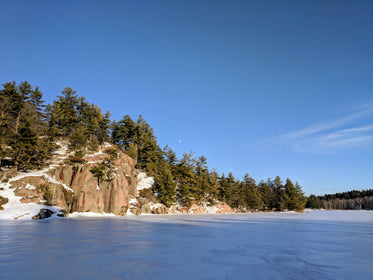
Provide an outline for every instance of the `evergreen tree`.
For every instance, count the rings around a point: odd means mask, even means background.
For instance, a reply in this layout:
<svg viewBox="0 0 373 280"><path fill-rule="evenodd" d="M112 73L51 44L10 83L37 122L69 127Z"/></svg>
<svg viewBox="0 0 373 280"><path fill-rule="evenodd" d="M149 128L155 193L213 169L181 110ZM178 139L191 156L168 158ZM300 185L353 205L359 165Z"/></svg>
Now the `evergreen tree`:
<svg viewBox="0 0 373 280"><path fill-rule="evenodd" d="M43 94L40 90L40 88L39 87L35 87L35 89L31 91L28 109L29 107L29 118L32 124L33 129L39 134L37 135L42 135L44 134L45 124L45 117L44 108L45 110L44 100L42 100Z"/></svg>
<svg viewBox="0 0 373 280"><path fill-rule="evenodd" d="M114 122L113 124L112 133L112 137L113 143L120 147L123 151L127 151L129 147L130 144L132 143L136 144L137 140L136 124L131 118L129 115L125 115L119 122Z"/></svg>
<svg viewBox="0 0 373 280"><path fill-rule="evenodd" d="M177 161L177 157L176 154L170 147L166 146L163 150L163 160L170 164L172 166L176 165Z"/></svg>
<svg viewBox="0 0 373 280"><path fill-rule="evenodd" d="M261 180L258 186L260 191L261 198L263 203L263 208L266 210L272 210L274 206L273 203L274 203L273 192L271 188L269 186L267 182L264 182L265 181Z"/></svg>
<svg viewBox="0 0 373 280"><path fill-rule="evenodd" d="M195 166L195 160L193 157L194 153L190 152L189 154L184 153L182 158L176 167L177 176L177 198L180 203L186 206L190 206L194 199L196 182L194 170Z"/></svg>
<svg viewBox="0 0 373 280"><path fill-rule="evenodd" d="M196 189L195 196L198 202L199 201L207 202L208 196L208 195L211 191L209 180L209 173L207 164L207 160L204 156L200 156L196 162L195 170L196 184Z"/></svg>
<svg viewBox="0 0 373 280"><path fill-rule="evenodd" d="M18 170L22 170L23 171L34 168L40 165L38 162L36 146L37 146L37 139L38 141L37 135L32 129L30 123L25 123L20 129L19 134L16 138L11 144L12 150L12 156L14 160L14 163Z"/></svg>
<svg viewBox="0 0 373 280"><path fill-rule="evenodd" d="M3 84L3 88L0 92L1 99L2 103L2 109L4 112L2 115L2 120L7 122L2 125L6 127L6 133L13 135L17 135L19 128L21 124L21 117L24 112L25 106L30 94L32 90L31 85L27 81L21 82L17 87L15 81Z"/></svg>
<svg viewBox="0 0 373 280"><path fill-rule="evenodd" d="M230 200L231 196L231 191L229 187L228 189L228 181L224 173L223 173L221 177L219 179L219 185L217 193L217 196L220 201L226 202Z"/></svg>
<svg viewBox="0 0 373 280"><path fill-rule="evenodd" d="M323 206L321 199L314 195L310 195L308 198L306 206L308 208L316 209L320 209L324 207Z"/></svg>
<svg viewBox="0 0 373 280"><path fill-rule="evenodd" d="M99 143L99 145L103 145L104 142L109 140L109 131L111 127L111 122L110 117L111 115L109 111L108 111L103 115L101 115L98 121L98 125L96 133L96 137Z"/></svg>
<svg viewBox="0 0 373 280"><path fill-rule="evenodd" d="M45 160L49 158L49 152L52 150L53 146L49 140L45 139L40 136L43 132L44 122L43 105L42 94L37 86L34 90L26 80L17 86L15 82L3 84L4 89L0 91L1 109L2 109L0 121L0 149L1 157L11 157L18 170L25 170L35 168L39 168L45 164Z"/></svg>
<svg viewBox="0 0 373 280"><path fill-rule="evenodd" d="M288 177L286 180L286 182L284 188L284 192L286 207L286 209L290 210L294 210L297 208L298 200L297 194L294 186L292 182Z"/></svg>
<svg viewBox="0 0 373 280"><path fill-rule="evenodd" d="M157 173L155 177L155 191L158 192L158 197L159 201L168 207L169 207L175 202L176 190L176 183L172 174L171 170L170 165L162 161L158 167Z"/></svg>
<svg viewBox="0 0 373 280"><path fill-rule="evenodd" d="M247 172L244 176L242 184L244 189L245 199L245 206L248 208L253 210L262 209L263 205L263 202L261 196L260 191L254 179L250 177L248 173Z"/></svg>
<svg viewBox="0 0 373 280"><path fill-rule="evenodd" d="M208 202L212 204L215 204L215 200L218 196L218 191L220 186L219 183L219 177L217 171L213 169L211 172L210 170L208 174L209 186L210 186L209 193Z"/></svg>
<svg viewBox="0 0 373 280"><path fill-rule="evenodd" d="M51 137L59 136L65 137L69 136L74 130L78 122L79 124L77 107L79 103L79 100L75 91L68 87L66 87L62 92L62 96L57 96L58 100L54 101L53 106L48 106L49 128L48 132Z"/></svg>
<svg viewBox="0 0 373 280"><path fill-rule="evenodd" d="M304 210L305 207L307 202L307 197L305 196L301 186L300 186L298 182L297 181L295 185L296 201L297 201L295 206L295 210L302 211L300 210Z"/></svg>
<svg viewBox="0 0 373 280"><path fill-rule="evenodd" d="M74 131L71 134L69 138L70 145L69 146L72 150L77 151L84 151L85 146L87 141L86 128L82 125L78 125Z"/></svg>
<svg viewBox="0 0 373 280"><path fill-rule="evenodd" d="M97 186L99 187L102 180L106 173L106 166L102 163L98 163L90 169L90 172L94 175L92 176L97 177Z"/></svg>
<svg viewBox="0 0 373 280"><path fill-rule="evenodd" d="M156 138L154 134L153 128L143 119L141 115L140 115L136 123L136 127L137 141L136 140L138 154L137 157L138 167L142 169L147 170L154 169L154 164L162 159L162 151L157 144Z"/></svg>
<svg viewBox="0 0 373 280"><path fill-rule="evenodd" d="M282 211L286 209L287 205L287 201L288 199L284 189L284 186L280 177L276 176L274 180L270 182L270 179L268 179L268 183L271 189L272 189L273 197L273 204L274 208L280 211Z"/></svg>

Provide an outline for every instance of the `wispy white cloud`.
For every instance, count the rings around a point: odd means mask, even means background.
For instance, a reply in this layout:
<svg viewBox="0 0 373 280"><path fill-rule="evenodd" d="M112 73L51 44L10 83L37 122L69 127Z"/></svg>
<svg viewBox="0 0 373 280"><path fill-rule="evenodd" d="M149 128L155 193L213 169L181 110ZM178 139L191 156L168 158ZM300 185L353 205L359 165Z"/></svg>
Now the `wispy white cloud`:
<svg viewBox="0 0 373 280"><path fill-rule="evenodd" d="M359 107L357 112L339 119L309 126L303 129L282 135L280 139L292 145L295 150L301 152L324 152L340 150L357 147L373 146L373 121L371 117L373 114L373 103Z"/></svg>

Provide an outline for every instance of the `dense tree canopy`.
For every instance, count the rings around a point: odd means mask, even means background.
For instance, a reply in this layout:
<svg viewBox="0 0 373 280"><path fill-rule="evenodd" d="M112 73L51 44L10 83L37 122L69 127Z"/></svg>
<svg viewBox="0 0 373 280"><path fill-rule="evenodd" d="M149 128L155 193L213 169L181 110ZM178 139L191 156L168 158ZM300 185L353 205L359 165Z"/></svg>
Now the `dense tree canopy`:
<svg viewBox="0 0 373 280"><path fill-rule="evenodd" d="M369 210L373 210L373 189L367 189L362 191L354 190L342 193L328 194L321 196L310 195L308 198L307 205L305 205L309 208L316 209L324 209L355 210L359 210L364 209Z"/></svg>

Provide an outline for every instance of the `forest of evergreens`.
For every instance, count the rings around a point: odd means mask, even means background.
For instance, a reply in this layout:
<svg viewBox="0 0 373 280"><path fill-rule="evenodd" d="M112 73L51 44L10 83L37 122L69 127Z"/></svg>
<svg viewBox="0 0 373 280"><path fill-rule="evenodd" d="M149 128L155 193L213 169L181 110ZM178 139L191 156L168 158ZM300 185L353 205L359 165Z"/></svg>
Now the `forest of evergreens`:
<svg viewBox="0 0 373 280"><path fill-rule="evenodd" d="M328 194L321 196L309 195L306 207L314 209L325 209L329 210L333 209L344 210L373 210L373 189L369 189L361 191L355 190L341 193Z"/></svg>
<svg viewBox="0 0 373 280"><path fill-rule="evenodd" d="M154 176L155 184L152 191L157 194L159 200L167 206L177 202L188 207L193 203L206 203L213 204L218 200L225 202L234 208L245 210L303 210L307 201L300 185L292 182L288 177L284 182L278 177L257 183L248 173L240 180L234 177L232 173L219 175L214 169L210 169L207 164L207 159L203 156L196 157L192 152L183 154L180 159L170 147L160 147L152 127L140 116L135 120L126 114L120 121L111 120L110 112L103 113L97 105L89 103L84 97L79 97L73 89L66 87L52 104L45 104L42 93L39 87L34 87L25 81L18 84L11 82L4 83L0 93L0 153L1 163L0 168L12 168L22 171L40 169L49 164L49 160L54 150L58 148L56 140L68 140L70 150L73 154L70 158L70 162L84 164L83 156L89 151L97 151L99 146L108 141L137 161L137 169L145 171L150 176ZM91 171L97 176L104 176L105 168L98 166Z"/></svg>

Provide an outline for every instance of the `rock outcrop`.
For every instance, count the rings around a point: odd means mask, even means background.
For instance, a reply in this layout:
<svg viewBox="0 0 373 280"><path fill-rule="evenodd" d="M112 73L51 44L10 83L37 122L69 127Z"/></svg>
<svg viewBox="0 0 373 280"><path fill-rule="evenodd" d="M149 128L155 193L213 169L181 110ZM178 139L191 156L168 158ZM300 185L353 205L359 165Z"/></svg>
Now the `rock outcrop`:
<svg viewBox="0 0 373 280"><path fill-rule="evenodd" d="M154 200L150 200L146 198L137 197L137 199L133 198L130 201L130 206L127 213L128 214L138 215L143 214L215 214L222 213L220 214L236 213L236 209L232 209L229 205L219 202L212 206L207 204L201 205L192 204L191 206L187 207L186 206L174 205L168 208L164 205L160 203L155 203Z"/></svg>
<svg viewBox="0 0 373 280"><path fill-rule="evenodd" d="M100 147L100 151L80 159L69 155L66 148L55 154L49 167L43 170L19 173L11 170L1 175L3 179L0 184L0 210L8 211L9 216L15 219L23 219L27 217L34 219L42 219L54 216L65 217L68 213L79 212L111 213L118 215L165 214L178 214L231 213L236 212L226 204L216 201L214 205L204 204L200 205L194 204L188 207L177 205L167 207L160 203L152 188L155 180L151 177L147 177L145 173L135 169L136 162L124 153L120 152L116 153L112 146L108 145L104 147ZM20 210L16 214L13 210L16 206ZM101 152L106 148L112 148L106 153ZM102 173L98 166L104 167ZM94 171L95 167L99 172ZM31 207L23 207L27 205Z"/></svg>
<svg viewBox="0 0 373 280"><path fill-rule="evenodd" d="M111 181L106 181L93 175L91 169L98 163L107 159L108 155L103 153L98 153L85 158L86 163L82 164L61 164L54 166L50 169L38 172L30 172L29 176L25 174L18 179L11 180L11 184L15 195L21 197L21 202L26 203L33 202L48 205L58 206L64 209L69 213L76 212L82 212L113 213L117 215L124 215L129 206L129 197L137 195L135 161L123 153L119 153L119 157L112 164L115 168L114 175Z"/></svg>

